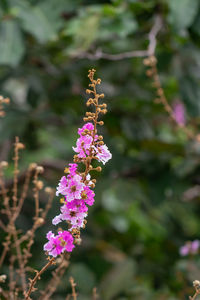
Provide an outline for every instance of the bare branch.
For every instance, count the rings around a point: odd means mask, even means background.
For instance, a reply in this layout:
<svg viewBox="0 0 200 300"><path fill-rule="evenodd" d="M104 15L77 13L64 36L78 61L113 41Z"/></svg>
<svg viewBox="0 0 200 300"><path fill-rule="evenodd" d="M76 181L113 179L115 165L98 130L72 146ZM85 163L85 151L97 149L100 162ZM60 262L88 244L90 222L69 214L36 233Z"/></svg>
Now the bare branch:
<svg viewBox="0 0 200 300"><path fill-rule="evenodd" d="M138 57L146 57L150 56L154 54L157 42L156 37L158 33L162 27L162 22L161 17L157 15L155 18L155 22L148 35L149 44L147 50L137 50L120 53L118 54L114 54L104 53L101 49L97 49L95 53L84 52L80 54L78 54L78 58L81 59L85 58L91 60L97 60L102 59L111 60L115 61L129 58ZM76 54L75 56L71 55L76 58Z"/></svg>

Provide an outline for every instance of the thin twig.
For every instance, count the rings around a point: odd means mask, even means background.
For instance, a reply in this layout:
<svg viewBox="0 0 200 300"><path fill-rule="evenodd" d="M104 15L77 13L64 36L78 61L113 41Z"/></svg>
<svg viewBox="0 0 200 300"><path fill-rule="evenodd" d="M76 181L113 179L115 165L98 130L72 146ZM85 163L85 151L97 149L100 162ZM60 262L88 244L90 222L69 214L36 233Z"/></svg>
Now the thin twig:
<svg viewBox="0 0 200 300"><path fill-rule="evenodd" d="M93 288L93 292L92 297L93 295L92 300L97 300L98 299L97 288L95 287Z"/></svg>
<svg viewBox="0 0 200 300"><path fill-rule="evenodd" d="M19 142L19 138L17 137L15 138L14 151L14 158L13 156L14 164L14 171L13 188L13 197L12 195L13 203L13 207L16 208L17 202L18 183L18 175L19 171L18 169L19 153L19 148L18 146Z"/></svg>
<svg viewBox="0 0 200 300"><path fill-rule="evenodd" d="M35 277L31 280L32 279L28 279L30 280L30 285L29 290L25 294L25 298L26 300L30 300L31 299L30 296L32 292L34 289L34 285L36 284L37 280L39 280L41 275L45 272L47 268L51 266L55 262L55 258L53 256L48 262L39 272L37 270Z"/></svg>
<svg viewBox="0 0 200 300"><path fill-rule="evenodd" d="M50 298L56 290L57 287L66 270L69 265L70 254L67 257L63 255L63 257L59 259L61 260L61 261L59 265L52 273L52 277L51 279L44 290L44 291L41 292L41 296L40 296L39 300L46 300L50 299Z"/></svg>
<svg viewBox="0 0 200 300"><path fill-rule="evenodd" d="M76 287L76 283L74 281L73 277L70 277L69 281L71 285L72 290L72 294L71 295L73 299L73 300L77 300L77 295L75 287Z"/></svg>
<svg viewBox="0 0 200 300"><path fill-rule="evenodd" d="M14 300L14 291L16 283L16 281L14 279L14 265L15 257L13 256L10 257L9 272L9 296L11 300Z"/></svg>

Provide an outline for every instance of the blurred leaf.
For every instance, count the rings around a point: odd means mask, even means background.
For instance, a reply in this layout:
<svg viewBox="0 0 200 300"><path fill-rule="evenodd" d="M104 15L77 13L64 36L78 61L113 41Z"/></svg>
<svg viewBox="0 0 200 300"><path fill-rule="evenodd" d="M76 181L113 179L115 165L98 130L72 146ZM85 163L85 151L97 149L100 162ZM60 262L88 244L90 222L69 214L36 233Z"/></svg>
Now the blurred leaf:
<svg viewBox="0 0 200 300"><path fill-rule="evenodd" d="M102 281L100 288L100 293L103 299L108 300L106 299L111 299L119 293L124 291L133 284L133 278L135 270L135 266L134 261L130 259L126 259L112 267L110 271L106 274Z"/></svg>
<svg viewBox="0 0 200 300"><path fill-rule="evenodd" d="M198 11L199 3L199 1L197 0L174 0L170 0L168 1L170 10L169 19L170 23L177 29L184 29L190 26L194 20L195 17Z"/></svg>
<svg viewBox="0 0 200 300"><path fill-rule="evenodd" d="M124 38L128 35L136 31L137 27L137 24L135 20L133 15L129 12L120 11L116 11L116 16L104 17L101 20L101 29L99 33L99 36L103 39L108 39L112 37L112 36L117 37Z"/></svg>
<svg viewBox="0 0 200 300"><path fill-rule="evenodd" d="M3 64L12 66L16 66L20 61L25 51L23 39L19 28L17 23L15 21L11 20L4 20L0 25L0 64Z"/></svg>
<svg viewBox="0 0 200 300"><path fill-rule="evenodd" d="M62 32L67 35L72 36L73 40L73 45L66 50L67 54L69 52L74 54L79 52L82 51L86 51L90 46L97 36L97 32L99 27L99 14L97 13L91 13L87 15L84 14L78 18L72 20L72 21L68 22L66 30Z"/></svg>
<svg viewBox="0 0 200 300"><path fill-rule="evenodd" d="M19 0L15 0L15 4L16 6L12 9L16 9L16 14L22 23L23 29L33 35L39 42L44 43L50 40L54 40L57 36L57 31L61 28L63 24L63 20L61 17L61 13L67 10L68 6L65 0L61 0L57 3L54 1L44 1L35 6L31 6L27 1Z"/></svg>
<svg viewBox="0 0 200 300"><path fill-rule="evenodd" d="M200 111L200 101L196 100L199 99L200 99L200 86L198 82L194 77L185 75L180 78L180 89L182 97L183 98L189 112L194 116L195 116L199 115Z"/></svg>

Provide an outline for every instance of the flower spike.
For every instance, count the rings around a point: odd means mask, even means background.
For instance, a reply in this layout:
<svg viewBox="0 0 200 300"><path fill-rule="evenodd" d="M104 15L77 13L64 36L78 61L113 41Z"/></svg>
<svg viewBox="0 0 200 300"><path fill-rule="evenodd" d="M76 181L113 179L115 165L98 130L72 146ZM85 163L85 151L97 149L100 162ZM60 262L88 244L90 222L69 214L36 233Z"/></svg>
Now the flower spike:
<svg viewBox="0 0 200 300"><path fill-rule="evenodd" d="M64 221L67 222L68 226L67 230L60 230L56 236L50 230L47 234L48 241L44 246L44 250L51 256L56 257L64 252L71 252L75 246L73 244L80 244L80 229L85 227L88 210L88 206L92 206L94 203L94 198L95 194L93 190L95 186L96 180L91 178L90 173L91 170L102 171L100 166L93 168L92 163L94 159L104 164L113 157L103 141L103 136L97 134L97 125L103 126L103 121L99 120L99 115L107 113L107 105L104 103L100 103L100 100L104 98L104 94L98 94L96 88L101 83L100 79L95 80L94 75L96 71L93 69L89 71L88 76L90 80L89 88L85 92L91 96L87 101L85 105L94 107L94 112L87 112L83 119L86 123L83 127L78 129L78 137L76 145L73 149L75 152L74 159L74 163L70 163L64 170L65 175L61 179L57 188L56 196L62 195L61 202L60 213L51 220L54 226ZM85 165L85 171L81 173L78 170L78 164L81 163Z"/></svg>

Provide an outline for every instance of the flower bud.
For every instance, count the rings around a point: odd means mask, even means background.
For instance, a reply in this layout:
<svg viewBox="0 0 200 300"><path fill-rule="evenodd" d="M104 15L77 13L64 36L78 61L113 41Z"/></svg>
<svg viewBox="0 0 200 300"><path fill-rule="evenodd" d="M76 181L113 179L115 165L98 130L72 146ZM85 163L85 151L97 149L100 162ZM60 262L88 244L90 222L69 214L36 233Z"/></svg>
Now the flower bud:
<svg viewBox="0 0 200 300"><path fill-rule="evenodd" d="M36 169L38 173L43 173L44 172L44 168L41 166L37 166Z"/></svg>
<svg viewBox="0 0 200 300"><path fill-rule="evenodd" d="M24 149L25 147L25 145L19 142L16 144L17 149Z"/></svg>
<svg viewBox="0 0 200 300"><path fill-rule="evenodd" d="M36 183L36 185L37 189L41 190L42 189L44 184L43 183L42 181L38 180Z"/></svg>
<svg viewBox="0 0 200 300"><path fill-rule="evenodd" d="M46 187L44 191L45 191L45 193L49 194L54 190L50 187Z"/></svg>
<svg viewBox="0 0 200 300"><path fill-rule="evenodd" d="M103 121L99 121L98 123L100 126L104 125L104 122Z"/></svg>
<svg viewBox="0 0 200 300"><path fill-rule="evenodd" d="M1 164L1 167L6 168L8 166L8 162L4 161L3 160L0 164Z"/></svg>
<svg viewBox="0 0 200 300"><path fill-rule="evenodd" d="M96 171L101 172L102 170L103 169L99 166L95 168Z"/></svg>

